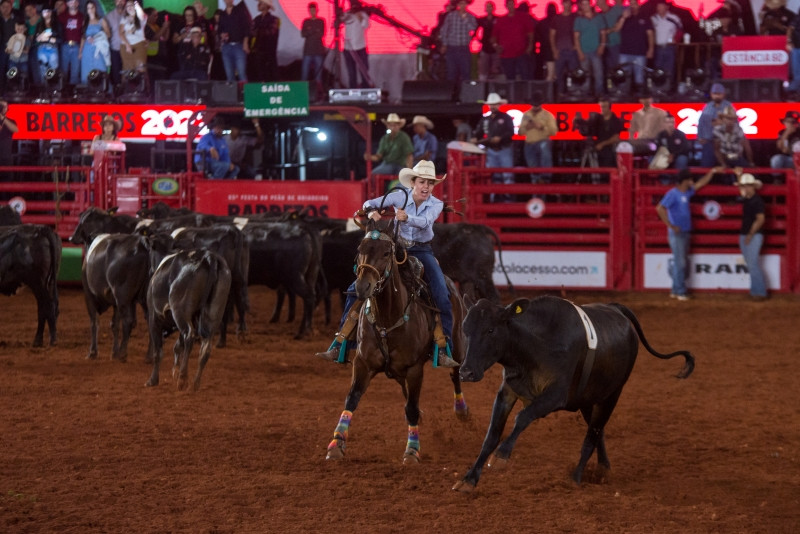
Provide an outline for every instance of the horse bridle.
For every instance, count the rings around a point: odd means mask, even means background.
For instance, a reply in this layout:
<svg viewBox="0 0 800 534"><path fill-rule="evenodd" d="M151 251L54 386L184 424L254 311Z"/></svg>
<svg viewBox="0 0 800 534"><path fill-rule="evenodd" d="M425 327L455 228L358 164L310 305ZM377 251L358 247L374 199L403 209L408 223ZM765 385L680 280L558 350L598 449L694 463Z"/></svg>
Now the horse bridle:
<svg viewBox="0 0 800 534"><path fill-rule="evenodd" d="M396 241L390 236L376 229L367 232L362 242L366 240L381 240L388 241L391 246L391 252L392 260L382 274L375 266L368 263L358 263L356 270L356 275L360 278L364 270L370 270L374 272L378 278L374 291L374 293L379 293L383 288L383 284L390 277L394 263L401 265L407 260L407 253L404 249L404 257L402 261L397 261L395 257L396 247Z"/></svg>

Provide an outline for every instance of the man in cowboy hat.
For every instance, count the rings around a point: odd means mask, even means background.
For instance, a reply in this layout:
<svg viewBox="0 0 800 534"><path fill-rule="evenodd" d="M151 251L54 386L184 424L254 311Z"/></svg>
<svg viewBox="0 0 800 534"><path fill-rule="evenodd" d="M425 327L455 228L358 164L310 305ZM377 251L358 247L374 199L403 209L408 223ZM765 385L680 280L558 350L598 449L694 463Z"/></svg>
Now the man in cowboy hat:
<svg viewBox="0 0 800 534"><path fill-rule="evenodd" d="M774 169L793 169L794 165L792 147L797 141L800 141L800 130L798 127L798 119L800 115L797 111L786 111L784 118L780 120L784 127L779 133L776 143L778 149L778 153L773 155L770 160L770 167Z"/></svg>
<svg viewBox="0 0 800 534"><path fill-rule="evenodd" d="M718 115L721 123L714 127L713 132L715 154L719 164L730 168L738 167L754 166L752 149L750 144L738 122L738 118L734 109L730 107L722 110Z"/></svg>
<svg viewBox="0 0 800 534"><path fill-rule="evenodd" d="M364 202L363 206L365 210L369 209L369 218L376 221L381 219L379 208L393 207L395 211L394 216L399 225L399 240L406 249L407 253L419 259L424 267L423 277L429 286L433 302L440 314L441 324L445 339L437 341L440 348L438 363L439 367L457 367L458 363L450 357L453 322L452 309L443 273L432 251L431 242L433 238L433 223L440 215L444 207L443 202L432 194L434 187L443 181L446 177L437 178L434 163L430 161L422 160L413 168L405 168L399 171L399 181L402 186L410 190L408 195L401 191L394 191L383 197L378 197ZM356 303L354 282L348 289L344 310L339 330L334 341L326 352L317 353L316 356L332 361L344 363L348 346L347 340L353 340L357 323L357 314L349 313Z"/></svg>
<svg viewBox="0 0 800 534"><path fill-rule="evenodd" d="M388 131L380 140L377 152L373 154L365 153L364 159L380 164L372 168L372 174L396 174L404 167L411 167L413 159L414 146L409 136L401 130L406 123L406 119L402 119L395 113L390 113L386 119L382 119L383 124L387 127Z"/></svg>
<svg viewBox="0 0 800 534"><path fill-rule="evenodd" d="M429 130L433 130L434 124L426 116L418 115L413 118L411 125L414 133L413 140L413 160L415 164L423 160L428 160L432 161L436 158L438 147L438 140Z"/></svg>
<svg viewBox="0 0 800 534"><path fill-rule="evenodd" d="M507 100L503 99L496 93L490 93L485 103L490 108L490 114L481 118L471 140L472 143L482 143L486 148L485 168L508 168L513 167L512 139L514 132L513 120L508 114L500 110L500 105L507 104ZM514 173L499 173L492 176L492 183L514 184ZM503 196L492 194L490 199L494 202L496 200L510 201L511 197L507 195Z"/></svg>
<svg viewBox="0 0 800 534"><path fill-rule="evenodd" d="M767 290L765 277L759 261L764 238L762 231L765 220L765 205L763 200L757 192L762 186L762 182L749 173L742 173L742 168L736 168L735 172L738 177L735 184L739 189L740 195L743 199L742 220L739 238L739 245L750 275L750 299L760 301L767 299Z"/></svg>
<svg viewBox="0 0 800 534"><path fill-rule="evenodd" d="M660 201L656 208L659 217L668 228L668 242L673 255L672 263L669 267L669 273L672 279L671 297L683 302L690 299L685 281L687 274L690 239L692 225L689 201L694 194L710 182L714 174L724 171L724 167L714 167L695 183L688 169L681 169L676 176L675 187L669 190Z"/></svg>

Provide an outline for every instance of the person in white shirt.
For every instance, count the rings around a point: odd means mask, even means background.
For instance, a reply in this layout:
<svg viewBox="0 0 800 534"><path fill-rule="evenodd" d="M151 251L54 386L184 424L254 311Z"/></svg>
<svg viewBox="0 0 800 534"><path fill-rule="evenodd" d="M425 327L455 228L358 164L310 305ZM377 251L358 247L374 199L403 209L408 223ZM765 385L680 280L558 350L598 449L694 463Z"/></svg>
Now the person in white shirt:
<svg viewBox="0 0 800 534"><path fill-rule="evenodd" d="M369 73L368 57L366 39L366 31L369 26L369 15L365 10L360 0L350 0L351 8L341 16L340 22L345 26L344 57L348 75L349 87L360 87L364 88L373 86ZM357 76L361 80L357 82Z"/></svg>
<svg viewBox="0 0 800 534"><path fill-rule="evenodd" d="M673 86L675 75L676 46L675 42L677 34L683 31L683 26L678 16L669 12L669 6L665 0L658 0L656 7L656 14L651 17L655 38L655 53L653 61L653 67L664 71L667 75L669 83L669 88Z"/></svg>

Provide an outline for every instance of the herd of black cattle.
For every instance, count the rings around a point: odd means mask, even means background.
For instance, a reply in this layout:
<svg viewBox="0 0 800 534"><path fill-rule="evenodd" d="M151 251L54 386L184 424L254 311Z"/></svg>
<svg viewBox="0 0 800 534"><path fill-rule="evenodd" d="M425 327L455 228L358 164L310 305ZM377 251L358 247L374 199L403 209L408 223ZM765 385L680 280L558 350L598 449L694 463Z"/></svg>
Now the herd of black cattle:
<svg viewBox="0 0 800 534"><path fill-rule="evenodd" d="M126 360L128 339L135 324L137 302L145 311L151 338L147 359L155 364L148 386L157 384L163 336L177 330L180 334L176 346L176 363L182 354L178 386L187 386L185 362L195 339L201 341L201 357L195 384L196 388L209 351L211 337L219 333L218 347L226 344L228 322L238 315L238 334L245 334L249 285L258 284L277 290L278 296L271 322L278 322L285 295L289 297L289 322L295 318L295 295L303 300L303 312L296 338L302 338L311 332L313 311L318 302L324 302L326 324L331 322L331 291L342 296L354 278L354 263L358 242L364 237L361 230L346 231L345 221L306 217L302 214L288 214L279 220L257 216L238 218L201 214L157 204L134 217L92 208L83 213L70 241L85 246L82 281L92 330L88 358L97 358L98 315L112 308L113 359ZM22 284L29 287L37 299L38 323L33 345L42 346L45 322L49 327L51 345L56 343L56 322L58 314L57 278L61 259L61 240L49 226L24 224L9 206L0 207L0 292L12 296ZM488 227L463 223L436 225L433 246L445 274L460 284L462 291L498 302L500 297L492 281L498 236Z"/></svg>

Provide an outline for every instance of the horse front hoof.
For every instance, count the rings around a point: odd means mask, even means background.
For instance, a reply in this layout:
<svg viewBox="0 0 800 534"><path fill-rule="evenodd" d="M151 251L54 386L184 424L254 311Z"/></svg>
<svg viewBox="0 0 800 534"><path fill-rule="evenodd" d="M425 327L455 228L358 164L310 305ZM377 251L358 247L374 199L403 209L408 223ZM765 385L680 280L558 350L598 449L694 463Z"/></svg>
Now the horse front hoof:
<svg viewBox="0 0 800 534"><path fill-rule="evenodd" d="M145 383L145 387L153 387L158 385L158 380L155 380L151 378Z"/></svg>
<svg viewBox="0 0 800 534"><path fill-rule="evenodd" d="M97 353L95 352L90 352L86 357L87 360L96 360L97 358Z"/></svg>
<svg viewBox="0 0 800 534"><path fill-rule="evenodd" d="M420 462L419 452L415 449L407 449L403 457L403 465L418 465Z"/></svg>
<svg viewBox="0 0 800 534"><path fill-rule="evenodd" d="M464 422L469 421L470 417L470 412L469 410L466 406L464 409L460 410L455 410L456 416L458 420Z"/></svg>
<svg viewBox="0 0 800 534"><path fill-rule="evenodd" d="M32 344L33 349L34 348L38 348L43 346L43 342L42 339L35 339Z"/></svg>
<svg viewBox="0 0 800 534"><path fill-rule="evenodd" d="M468 494L472 493L475 488L475 485L465 480L460 480L453 486L452 490L457 491L464 494Z"/></svg>
<svg viewBox="0 0 800 534"><path fill-rule="evenodd" d="M486 466L495 470L503 470L507 468L510 459L500 457L493 453Z"/></svg>
<svg viewBox="0 0 800 534"><path fill-rule="evenodd" d="M344 451L342 446L338 445L333 446L328 448L326 456L326 460L340 460L344 458Z"/></svg>

